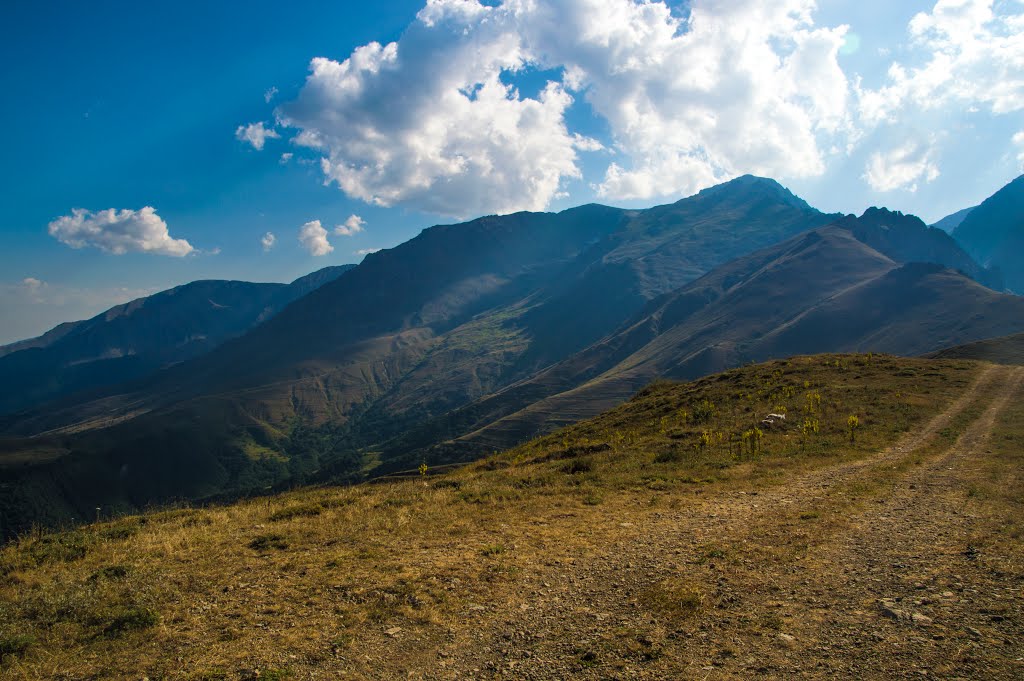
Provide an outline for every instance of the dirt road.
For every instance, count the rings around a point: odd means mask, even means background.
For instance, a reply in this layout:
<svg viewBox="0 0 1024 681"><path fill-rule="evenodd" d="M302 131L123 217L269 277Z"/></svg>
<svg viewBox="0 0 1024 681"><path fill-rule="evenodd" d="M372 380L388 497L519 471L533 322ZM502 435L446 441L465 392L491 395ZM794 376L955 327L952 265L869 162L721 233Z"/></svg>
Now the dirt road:
<svg viewBox="0 0 1024 681"><path fill-rule="evenodd" d="M577 528L583 544L593 522L615 526L615 541L574 556L549 547L550 560L530 571L506 600L470 608L465 617L475 621L442 644L438 662L409 670L410 676L432 678L792 678L1024 678L1024 565L1013 563L1013 546L1007 555L986 555L1006 547L991 519L977 517L969 503L970 483L985 458L997 419L1022 399L1024 368L990 367L969 391L921 430L908 435L895 446L866 459L814 471L770 489L715 495L679 510L612 509L600 520L589 515Z"/></svg>

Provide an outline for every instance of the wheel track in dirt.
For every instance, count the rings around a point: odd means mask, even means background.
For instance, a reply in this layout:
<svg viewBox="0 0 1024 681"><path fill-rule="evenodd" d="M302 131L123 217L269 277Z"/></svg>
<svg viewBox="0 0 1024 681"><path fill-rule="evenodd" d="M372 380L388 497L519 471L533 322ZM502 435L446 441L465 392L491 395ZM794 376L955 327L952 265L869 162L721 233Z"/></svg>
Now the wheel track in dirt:
<svg viewBox="0 0 1024 681"><path fill-rule="evenodd" d="M679 513L651 513L623 526L618 542L586 560L557 561L527 576L522 592L499 609L501 617L481 618L480 626L447 646L445 668L426 674L427 678L702 678L884 676L920 675L967 643L940 633L921 635L924 628L885 619L876 600L899 596L897 573L912 574L878 558L888 551L925 561L928 541L952 517L948 508L927 523L919 515L931 507L909 499L919 500L931 475L945 488L955 487L955 475L947 471L984 443L996 419L1024 380L1024 369L988 366L962 395L922 427L875 455L796 476L786 484L755 493L714 494ZM704 591L707 602L699 621L673 628L652 618L643 595L664 579L690 579ZM879 484L884 485L868 508L850 507L849 521L840 519L837 537L820 536L797 520L805 508L826 515L851 504L842 491L864 479ZM967 411L987 405L952 446L927 454L923 467L898 471ZM648 632L639 637L655 644L624 642L637 658L609 668L600 654L606 646L623 644L622 632ZM724 559L701 557L702 546L739 546ZM889 532L895 522L915 529L913 536ZM966 530L958 525L947 531L951 547ZM884 645L901 649L894 653L870 654ZM806 551L793 556L793 543L807 543ZM780 631L755 625L762 621L780 624ZM782 557L776 564L765 561L776 549ZM879 667L900 660L898 669ZM871 588L849 587L869 580ZM658 650L658 659L641 660Z"/></svg>

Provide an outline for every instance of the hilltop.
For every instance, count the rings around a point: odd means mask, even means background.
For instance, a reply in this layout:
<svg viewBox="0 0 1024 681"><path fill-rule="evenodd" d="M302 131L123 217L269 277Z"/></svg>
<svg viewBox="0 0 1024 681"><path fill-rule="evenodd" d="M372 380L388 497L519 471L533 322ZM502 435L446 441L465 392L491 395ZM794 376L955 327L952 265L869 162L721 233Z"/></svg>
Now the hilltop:
<svg viewBox="0 0 1024 681"><path fill-rule="evenodd" d="M658 382L605 414L454 471L346 487L324 487L207 508L180 508L106 521L62 533L33 535L0 550L0 640L4 676L112 679L451 678L729 678L794 676L909 677L914 674L1019 679L1024 517L1017 502L1024 491L1019 443L1024 439L1023 370L965 361L910 359L876 355L824 355L769 362L683 383ZM786 420L763 426L767 413L785 413Z"/></svg>

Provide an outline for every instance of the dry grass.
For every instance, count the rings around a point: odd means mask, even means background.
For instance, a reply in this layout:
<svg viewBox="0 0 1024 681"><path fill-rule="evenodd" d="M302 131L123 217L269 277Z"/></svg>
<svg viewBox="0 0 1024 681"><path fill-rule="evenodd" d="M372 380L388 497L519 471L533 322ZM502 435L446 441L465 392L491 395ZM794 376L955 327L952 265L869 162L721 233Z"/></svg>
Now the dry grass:
<svg viewBox="0 0 1024 681"><path fill-rule="evenodd" d="M950 402L974 379L979 366L968 362L901 359L882 356L820 356L749 367L684 385L656 384L617 410L446 475L346 488L323 488L245 501L230 506L151 513L62 533L28 536L0 551L0 675L6 678L247 678L305 677L313 670L332 673L378 664L366 659L378 642L401 636L402 659L387 661L396 674L434 663L437 644L465 626L465 612L483 607L496 612L515 600L531 567L557 560L582 560L614 542L633 513L654 508L683 509L705 494L780 485L792 475L880 450ZM977 482L979 494L1002 506L1020 498L1020 474L1008 482L1003 471L1019 463L1024 416L1018 409L998 471ZM707 597L695 584L672 579L655 585L644 595L667 619L685 619L703 611ZM661 643L626 633L605 644L637 656L656 655ZM758 443L744 438L768 412L786 412L786 426L764 429ZM729 562L728 547L702 546L691 561ZM850 443L847 422L852 413L861 420L855 443ZM1020 539L1019 515L1005 536ZM793 521L811 526L824 521L810 515ZM802 428L806 420L817 420L817 431Z"/></svg>

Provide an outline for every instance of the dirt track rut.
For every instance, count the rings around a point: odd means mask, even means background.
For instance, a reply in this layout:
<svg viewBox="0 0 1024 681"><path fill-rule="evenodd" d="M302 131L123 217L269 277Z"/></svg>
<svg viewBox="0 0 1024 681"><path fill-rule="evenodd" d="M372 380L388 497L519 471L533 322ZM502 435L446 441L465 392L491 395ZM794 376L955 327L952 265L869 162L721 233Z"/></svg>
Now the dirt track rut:
<svg viewBox="0 0 1024 681"><path fill-rule="evenodd" d="M468 613L479 621L447 643L436 669L412 675L430 678L792 678L1024 678L1024 573L1009 574L989 568L970 543L976 519L964 511L964 474L983 456L996 419L1023 392L1024 368L989 367L958 401L894 446L866 459L817 470L765 491L712 495L684 511L636 513L618 529L616 542L586 556L553 560L526 577L526 587L490 612ZM667 593L694 610L668 619L657 607ZM973 418L952 445L935 444L941 433L969 417Z"/></svg>

